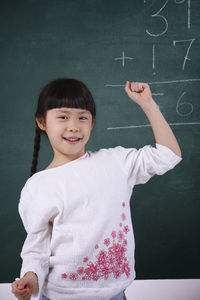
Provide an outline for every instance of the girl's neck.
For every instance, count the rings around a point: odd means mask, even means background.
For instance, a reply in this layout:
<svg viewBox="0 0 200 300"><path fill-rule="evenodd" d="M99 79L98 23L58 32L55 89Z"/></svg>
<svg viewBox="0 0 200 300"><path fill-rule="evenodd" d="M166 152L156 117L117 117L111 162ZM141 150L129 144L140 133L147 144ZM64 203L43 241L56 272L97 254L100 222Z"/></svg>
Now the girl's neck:
<svg viewBox="0 0 200 300"><path fill-rule="evenodd" d="M46 169L45 167L45 170L52 169L50 168L55 168L61 166L70 162L77 159L82 156L86 153L84 149L84 152L78 154L67 156L61 157L57 157L55 154L53 159L52 161Z"/></svg>

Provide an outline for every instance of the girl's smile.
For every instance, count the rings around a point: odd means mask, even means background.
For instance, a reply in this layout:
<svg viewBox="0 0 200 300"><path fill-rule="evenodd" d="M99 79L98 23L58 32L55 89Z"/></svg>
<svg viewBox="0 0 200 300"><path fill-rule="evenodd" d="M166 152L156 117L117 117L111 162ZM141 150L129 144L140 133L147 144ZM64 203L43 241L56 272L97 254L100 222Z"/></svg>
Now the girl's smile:
<svg viewBox="0 0 200 300"><path fill-rule="evenodd" d="M67 142L71 144L75 144L79 142L81 139L81 138L76 137L72 136L74 137L70 137L66 138L68 137L63 137L63 139Z"/></svg>

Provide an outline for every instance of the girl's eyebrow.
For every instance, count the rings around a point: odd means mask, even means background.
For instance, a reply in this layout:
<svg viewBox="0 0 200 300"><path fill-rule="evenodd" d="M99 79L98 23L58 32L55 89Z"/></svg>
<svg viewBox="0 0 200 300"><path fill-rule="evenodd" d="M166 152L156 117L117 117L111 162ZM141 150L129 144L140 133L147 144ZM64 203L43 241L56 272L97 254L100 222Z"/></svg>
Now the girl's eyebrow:
<svg viewBox="0 0 200 300"><path fill-rule="evenodd" d="M72 112L66 109L59 109L55 112L60 113L70 113ZM83 110L81 111L76 113L80 114L84 114L82 113L86 114L85 113L89 114L89 111L85 110Z"/></svg>

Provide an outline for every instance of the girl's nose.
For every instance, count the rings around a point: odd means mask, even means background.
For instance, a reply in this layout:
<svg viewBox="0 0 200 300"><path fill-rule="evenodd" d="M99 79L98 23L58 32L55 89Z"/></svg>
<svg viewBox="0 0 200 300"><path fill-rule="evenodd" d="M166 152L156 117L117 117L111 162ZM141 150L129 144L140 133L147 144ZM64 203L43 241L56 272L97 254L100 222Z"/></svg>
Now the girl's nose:
<svg viewBox="0 0 200 300"><path fill-rule="evenodd" d="M68 124L67 129L69 132L78 132L79 131L79 127L77 123L78 122L72 121Z"/></svg>

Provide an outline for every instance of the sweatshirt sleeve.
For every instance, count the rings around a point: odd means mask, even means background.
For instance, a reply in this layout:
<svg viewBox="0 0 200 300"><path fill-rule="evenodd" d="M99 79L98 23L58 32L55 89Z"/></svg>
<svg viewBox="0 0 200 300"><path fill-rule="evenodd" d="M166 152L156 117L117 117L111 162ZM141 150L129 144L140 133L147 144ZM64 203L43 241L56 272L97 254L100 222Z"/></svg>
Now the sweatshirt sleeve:
<svg viewBox="0 0 200 300"><path fill-rule="evenodd" d="M27 232L27 236L23 246L21 254L22 262L22 266L20 274L21 278L26 272L31 271L35 273L38 277L38 282L39 288L35 295L36 296L40 293L46 277L49 271L50 246L52 229L51 222L55 216L56 212L55 206L52 207L50 197L45 193L44 189L36 188L32 187L32 189L26 184L22 190L19 205L19 213L26 231Z"/></svg>
<svg viewBox="0 0 200 300"><path fill-rule="evenodd" d="M124 148L120 146L115 148L115 154L119 164L126 174L128 178L128 183L131 188L137 184L143 184L147 182L152 176L157 175L161 175L174 168L182 159L178 156L171 150L167 147L156 143L156 147L152 147L151 145L143 146L145 147L139 149L131 148Z"/></svg>

